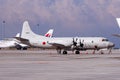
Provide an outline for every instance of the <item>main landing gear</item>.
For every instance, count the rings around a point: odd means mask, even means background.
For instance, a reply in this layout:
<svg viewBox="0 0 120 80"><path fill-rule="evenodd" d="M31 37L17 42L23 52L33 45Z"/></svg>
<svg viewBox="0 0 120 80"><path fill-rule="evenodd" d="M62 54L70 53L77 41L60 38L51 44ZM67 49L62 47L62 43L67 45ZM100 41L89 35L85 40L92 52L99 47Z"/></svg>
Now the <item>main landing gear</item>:
<svg viewBox="0 0 120 80"><path fill-rule="evenodd" d="M77 50L76 49L75 54L80 54L80 52L81 51Z"/></svg>
<svg viewBox="0 0 120 80"><path fill-rule="evenodd" d="M67 54L69 53L65 50L58 49L57 52L59 54ZM79 50L75 50L75 54L80 54L80 51Z"/></svg>
<svg viewBox="0 0 120 80"><path fill-rule="evenodd" d="M27 48L25 47L17 47L17 50L27 50Z"/></svg>
<svg viewBox="0 0 120 80"><path fill-rule="evenodd" d="M60 54L67 54L69 53L65 50L59 49L57 49L57 53Z"/></svg>
<svg viewBox="0 0 120 80"><path fill-rule="evenodd" d="M57 52L59 54L68 54L66 50L64 50L58 49Z"/></svg>
<svg viewBox="0 0 120 80"><path fill-rule="evenodd" d="M63 54L67 54L67 51L65 50L64 49Z"/></svg>

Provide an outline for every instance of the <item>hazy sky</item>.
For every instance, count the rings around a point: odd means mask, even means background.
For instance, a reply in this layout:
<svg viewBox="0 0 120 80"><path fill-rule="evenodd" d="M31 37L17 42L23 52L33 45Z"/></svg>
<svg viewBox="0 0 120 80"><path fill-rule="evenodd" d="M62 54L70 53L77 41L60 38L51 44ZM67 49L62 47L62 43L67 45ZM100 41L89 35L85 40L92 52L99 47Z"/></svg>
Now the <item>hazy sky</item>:
<svg viewBox="0 0 120 80"><path fill-rule="evenodd" d="M44 34L51 28L55 29L54 30L54 36L97 36L101 36L106 37L111 41L115 43L116 43L117 47L120 47L120 38L113 37L112 34L116 33L120 33L120 30L118 26L116 21L116 17L120 17L120 0L0 0L0 39L4 38L3 37L4 28L2 27L5 27L5 37L12 37L16 35L16 33L21 32L22 27L22 23L26 20L28 20L31 26L32 30L36 33L40 34ZM2 22L5 21L5 23Z"/></svg>

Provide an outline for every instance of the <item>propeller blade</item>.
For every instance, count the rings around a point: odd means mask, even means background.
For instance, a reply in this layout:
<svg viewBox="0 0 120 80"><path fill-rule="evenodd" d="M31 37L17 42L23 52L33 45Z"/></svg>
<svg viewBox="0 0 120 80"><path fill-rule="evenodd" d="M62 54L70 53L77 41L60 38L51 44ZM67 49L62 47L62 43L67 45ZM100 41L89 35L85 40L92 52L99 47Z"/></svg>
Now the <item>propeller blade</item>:
<svg viewBox="0 0 120 80"><path fill-rule="evenodd" d="M81 38L79 41L80 41L80 47L83 47L85 45L81 42Z"/></svg>
<svg viewBox="0 0 120 80"><path fill-rule="evenodd" d="M77 45L77 41L76 43L73 37L73 45L76 46Z"/></svg>

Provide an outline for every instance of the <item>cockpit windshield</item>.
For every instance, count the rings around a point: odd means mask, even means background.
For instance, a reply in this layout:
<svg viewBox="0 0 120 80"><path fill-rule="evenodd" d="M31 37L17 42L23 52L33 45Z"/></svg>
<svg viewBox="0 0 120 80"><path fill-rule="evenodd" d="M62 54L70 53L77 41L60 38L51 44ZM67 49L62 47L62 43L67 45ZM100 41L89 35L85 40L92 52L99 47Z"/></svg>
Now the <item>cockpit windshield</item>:
<svg viewBox="0 0 120 80"><path fill-rule="evenodd" d="M102 41L110 41L107 39L102 39Z"/></svg>

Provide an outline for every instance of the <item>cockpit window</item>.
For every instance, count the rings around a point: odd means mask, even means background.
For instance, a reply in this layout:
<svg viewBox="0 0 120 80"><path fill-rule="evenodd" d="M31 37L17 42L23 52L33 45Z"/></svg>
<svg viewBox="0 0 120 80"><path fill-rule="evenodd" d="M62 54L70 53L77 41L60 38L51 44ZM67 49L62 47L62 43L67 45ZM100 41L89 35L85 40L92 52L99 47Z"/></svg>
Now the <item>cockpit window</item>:
<svg viewBox="0 0 120 80"><path fill-rule="evenodd" d="M110 41L107 39L102 39L102 41Z"/></svg>

